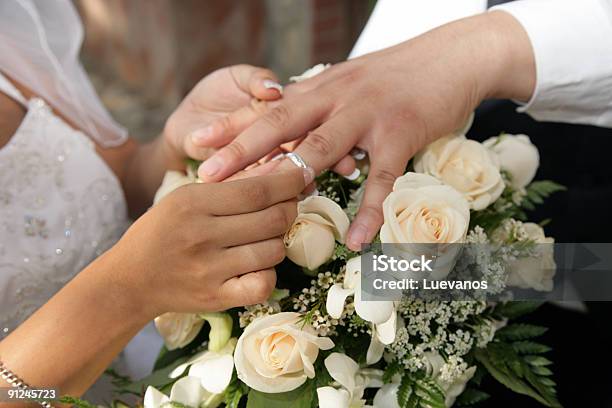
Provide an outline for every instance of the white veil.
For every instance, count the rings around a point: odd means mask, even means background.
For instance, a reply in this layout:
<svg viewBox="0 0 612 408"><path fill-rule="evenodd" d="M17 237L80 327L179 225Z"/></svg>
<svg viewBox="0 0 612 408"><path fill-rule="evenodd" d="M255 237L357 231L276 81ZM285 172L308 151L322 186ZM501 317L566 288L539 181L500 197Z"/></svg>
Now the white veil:
<svg viewBox="0 0 612 408"><path fill-rule="evenodd" d="M127 131L116 123L103 106L79 60L79 53L84 33L78 14L70 0L0 0L0 70L45 99L56 109L104 147L118 146L127 139Z"/></svg>

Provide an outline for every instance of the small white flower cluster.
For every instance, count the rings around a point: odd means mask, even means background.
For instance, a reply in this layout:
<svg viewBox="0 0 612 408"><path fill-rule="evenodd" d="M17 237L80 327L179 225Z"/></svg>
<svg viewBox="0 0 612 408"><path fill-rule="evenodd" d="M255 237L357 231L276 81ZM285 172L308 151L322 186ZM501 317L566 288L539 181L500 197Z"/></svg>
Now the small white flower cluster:
<svg viewBox="0 0 612 408"><path fill-rule="evenodd" d="M343 280L343 271L335 276L328 271L323 273L318 273L315 279L311 280L311 287L303 289L299 296L293 299L293 309L297 312L304 314L308 314L308 320L319 336L328 336L336 334L336 326L345 326L347 323L346 319L352 316L354 312L354 305L351 303L346 306L342 315L338 320L321 311L320 307L325 301L329 288L335 283Z"/></svg>
<svg viewBox="0 0 612 408"><path fill-rule="evenodd" d="M468 367L467 363L460 357L455 355L451 355L446 362L440 369L440 375L439 379L443 382L450 384L452 383L466 371Z"/></svg>
<svg viewBox="0 0 612 408"><path fill-rule="evenodd" d="M483 347L492 340L496 328L488 319L478 318L485 310L487 306L485 302L477 301L465 301L443 302L404 299L399 306L400 315L404 318L405 326L398 329L395 340L391 345L387 346L387 351L408 370L412 372L427 369L428 358L426 353L432 351L448 356L443 367L444 381L452 382L456 377L461 375L468 367L462 358L472 350L474 346Z"/></svg>
<svg viewBox="0 0 612 408"><path fill-rule="evenodd" d="M247 326L254 320L260 317L266 316L282 312L281 311L281 307L278 301L266 301L266 302L258 304L246 306L244 311L239 312L239 323L241 329Z"/></svg>

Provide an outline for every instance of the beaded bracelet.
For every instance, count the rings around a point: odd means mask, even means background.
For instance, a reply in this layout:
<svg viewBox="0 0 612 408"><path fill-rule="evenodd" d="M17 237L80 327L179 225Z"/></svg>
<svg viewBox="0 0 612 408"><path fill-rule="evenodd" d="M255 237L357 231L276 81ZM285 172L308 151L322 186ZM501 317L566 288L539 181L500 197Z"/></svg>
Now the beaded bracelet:
<svg viewBox="0 0 612 408"><path fill-rule="evenodd" d="M0 377L8 383L11 387L23 390L29 389L31 387L20 378L6 367L2 361L0 361ZM36 401L44 408L52 408L52 405L47 401Z"/></svg>

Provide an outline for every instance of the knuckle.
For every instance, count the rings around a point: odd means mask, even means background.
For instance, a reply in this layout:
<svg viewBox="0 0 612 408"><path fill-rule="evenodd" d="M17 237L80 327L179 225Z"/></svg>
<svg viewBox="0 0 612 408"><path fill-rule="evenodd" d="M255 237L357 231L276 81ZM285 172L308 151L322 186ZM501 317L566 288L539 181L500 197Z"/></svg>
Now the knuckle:
<svg viewBox="0 0 612 408"><path fill-rule="evenodd" d="M330 155L334 150L334 146L330 138L325 136L320 133L316 132L310 132L307 136L302 143L307 147L319 155L326 156Z"/></svg>
<svg viewBox="0 0 612 408"><path fill-rule="evenodd" d="M372 178L373 182L387 186L389 185L393 185L397 177L394 172L384 168L381 168L374 171L368 176Z"/></svg>
<svg viewBox="0 0 612 408"><path fill-rule="evenodd" d="M249 182L244 184L241 190L242 190L243 200L256 206L261 206L265 205L269 202L271 197L271 193L267 185L261 181L253 180L249 180Z"/></svg>
<svg viewBox="0 0 612 408"><path fill-rule="evenodd" d="M241 160L246 157L247 153L246 148L240 142L236 140L226 146L225 149L226 153L230 155L233 159L237 160Z"/></svg>
<svg viewBox="0 0 612 408"><path fill-rule="evenodd" d="M220 126L223 130L225 132L229 132L234 128L233 123L232 114L221 117L218 122Z"/></svg>
<svg viewBox="0 0 612 408"><path fill-rule="evenodd" d="M250 107L254 113L258 116L260 116L264 114L268 111L268 104L266 101L260 100L253 98L250 103Z"/></svg>
<svg viewBox="0 0 612 408"><path fill-rule="evenodd" d="M271 110L263 117L266 122L271 126L276 129L281 129L285 127L289 123L291 116L289 108L284 104L280 104Z"/></svg>
<svg viewBox="0 0 612 408"><path fill-rule="evenodd" d="M276 275L273 271L272 273L258 273L256 278L252 280L249 290L251 294L252 298L251 299L252 303L260 303L264 302L268 299L272 292L275 286L276 282Z"/></svg>
<svg viewBox="0 0 612 408"><path fill-rule="evenodd" d="M382 210L379 206L371 205L364 205L360 210L360 214L366 216L374 222L381 224L383 223L383 215Z"/></svg>
<svg viewBox="0 0 612 408"><path fill-rule="evenodd" d="M270 247L268 256L272 265L276 265L283 261L286 254L286 250L282 239L279 238L271 240Z"/></svg>
<svg viewBox="0 0 612 408"><path fill-rule="evenodd" d="M288 209L280 205L278 205L270 208L269 220L269 224L275 232L277 231L280 233L285 231L289 227L291 222L290 217L288 213Z"/></svg>

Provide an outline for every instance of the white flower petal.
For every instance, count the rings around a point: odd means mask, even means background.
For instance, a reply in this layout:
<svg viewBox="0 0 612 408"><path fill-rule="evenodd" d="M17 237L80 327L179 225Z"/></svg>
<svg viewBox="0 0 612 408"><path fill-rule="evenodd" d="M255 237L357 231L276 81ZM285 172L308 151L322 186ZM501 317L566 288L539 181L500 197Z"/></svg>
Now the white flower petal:
<svg viewBox="0 0 612 408"><path fill-rule="evenodd" d="M323 362L331 377L348 391L352 395L355 388L355 377L359 369L359 365L352 359L345 354L334 352L329 355Z"/></svg>
<svg viewBox="0 0 612 408"><path fill-rule="evenodd" d="M342 389L338 390L329 386L317 388L317 393L319 404L319 408L349 408L350 404L350 398L349 394L346 390Z"/></svg>
<svg viewBox="0 0 612 408"><path fill-rule="evenodd" d="M187 376L180 379L173 385L171 390L170 399L172 402L176 402L193 407L198 407L205 395L205 391L200 384L200 380L195 377Z"/></svg>
<svg viewBox="0 0 612 408"><path fill-rule="evenodd" d="M382 386L377 392L374 398L373 402L374 408L400 408L399 404L397 400L397 394L400 384L398 383L390 383Z"/></svg>
<svg viewBox="0 0 612 408"><path fill-rule="evenodd" d="M395 314L395 309L393 301L365 301L361 299L361 290L360 285L356 289L354 298L355 310L359 317L369 322L376 324L381 324L388 321L391 316Z"/></svg>
<svg viewBox="0 0 612 408"><path fill-rule="evenodd" d="M386 322L379 324L375 325L375 332L381 342L386 345L393 343L395 339L397 323L397 315L394 311Z"/></svg>
<svg viewBox="0 0 612 408"><path fill-rule="evenodd" d="M169 397L162 393L158 390L152 386L148 386L144 398L144 408L158 408L162 405L170 401Z"/></svg>
<svg viewBox="0 0 612 408"><path fill-rule="evenodd" d="M370 344L367 351L366 358L366 364L371 365L377 363L382 357L384 352L385 346L380 340L377 335L372 335L371 338Z"/></svg>
<svg viewBox="0 0 612 408"><path fill-rule="evenodd" d="M336 319L340 318L344 310L345 301L347 297L354 294L354 289L347 289L343 288L341 284L335 284L329 289L326 302L326 308L328 313L331 317Z"/></svg>
<svg viewBox="0 0 612 408"><path fill-rule="evenodd" d="M189 375L200 379L201 386L209 392L215 394L223 392L230 383L234 367L233 355L225 354L227 355L216 355L208 359L193 364L189 372Z"/></svg>

